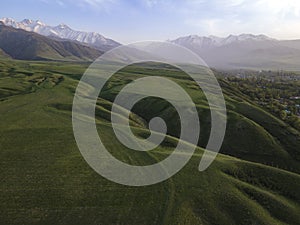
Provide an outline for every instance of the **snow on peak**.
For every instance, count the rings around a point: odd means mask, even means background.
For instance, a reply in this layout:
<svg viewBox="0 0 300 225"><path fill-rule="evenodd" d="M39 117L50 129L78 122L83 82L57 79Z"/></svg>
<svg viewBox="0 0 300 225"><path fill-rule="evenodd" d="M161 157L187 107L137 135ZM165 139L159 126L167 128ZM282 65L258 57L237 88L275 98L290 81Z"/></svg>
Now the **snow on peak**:
<svg viewBox="0 0 300 225"><path fill-rule="evenodd" d="M70 29L66 24L62 23L57 26L53 28L62 29Z"/></svg>
<svg viewBox="0 0 300 225"><path fill-rule="evenodd" d="M245 34L241 34L239 35L229 35L226 39L225 37L224 42L228 44L234 42L249 41L249 40L254 41L260 41L271 40L275 40L270 38L265 35L261 35Z"/></svg>
<svg viewBox="0 0 300 225"><path fill-rule="evenodd" d="M275 40L268 37L264 35L243 34L242 34L240 35L230 35L227 37L223 38L215 36L206 36L190 35L185 37L181 37L175 40L171 41L172 42L180 45L184 45L187 46L192 44L193 45L197 45L200 47L205 48L216 47L238 42L251 41L258 41Z"/></svg>
<svg viewBox="0 0 300 225"><path fill-rule="evenodd" d="M28 24L32 24L33 22L34 21L29 19L25 19L23 20L19 23Z"/></svg>
<svg viewBox="0 0 300 225"><path fill-rule="evenodd" d="M37 20L35 21L37 25L44 26L46 26L46 24L45 24L39 20Z"/></svg>
<svg viewBox="0 0 300 225"><path fill-rule="evenodd" d="M1 19L0 20L4 25L15 27L16 27L17 22L13 19L11 18L3 18Z"/></svg>

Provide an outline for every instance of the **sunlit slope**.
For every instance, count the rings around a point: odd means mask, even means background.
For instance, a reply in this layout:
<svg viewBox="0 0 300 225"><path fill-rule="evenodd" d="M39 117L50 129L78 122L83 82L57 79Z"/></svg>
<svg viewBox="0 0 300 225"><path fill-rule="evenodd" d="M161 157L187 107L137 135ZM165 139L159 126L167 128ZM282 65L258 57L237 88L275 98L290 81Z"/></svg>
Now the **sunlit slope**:
<svg viewBox="0 0 300 225"><path fill-rule="evenodd" d="M74 92L80 72L84 70L85 65L24 63L16 62L1 62L0 83L0 111L1 115L0 126L0 168L1 172L0 197L0 220L2 224L299 224L300 198L299 192L300 184L300 176L296 173L219 154L217 159L207 171L201 173L197 170L203 150L199 148L186 166L177 174L167 181L147 187L129 187L116 184L103 178L92 170L83 159L76 145L72 130L71 117L71 109ZM150 152L138 153L127 149L117 141L109 122L109 110L111 106L109 99L109 92L103 93L107 100L99 99L96 112L99 131L101 138L113 155L119 159L132 164L146 164L153 163L168 156L176 143L176 139L169 137L162 146ZM138 113L142 103L135 108L135 113L130 117L134 132L141 136L145 135L147 115L142 118ZM229 117L229 126L234 121L239 122L240 113L232 108ZM206 113L205 101L196 100L200 112ZM226 137L226 149L235 148L235 141ZM267 134L257 133L257 137L268 143L273 141L263 139L269 137L270 133L266 130ZM245 125L250 126L258 126L252 120L244 115ZM158 99L148 99L155 103ZM173 110L167 108L156 111ZM210 122L202 118L204 124ZM283 147L277 143L272 144L276 146ZM245 145L250 152L250 147ZM257 155L261 154L258 150Z"/></svg>

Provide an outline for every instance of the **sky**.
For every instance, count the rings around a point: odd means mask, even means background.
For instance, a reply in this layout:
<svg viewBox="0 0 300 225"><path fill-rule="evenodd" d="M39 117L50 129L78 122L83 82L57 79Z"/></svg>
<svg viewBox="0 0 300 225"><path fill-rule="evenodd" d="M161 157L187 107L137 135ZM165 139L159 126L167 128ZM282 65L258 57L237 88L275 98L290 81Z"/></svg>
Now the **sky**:
<svg viewBox="0 0 300 225"><path fill-rule="evenodd" d="M254 34L264 34L274 38L283 39L300 39L300 0L8 0L1 0L0 9L0 17L9 17L19 21L26 18L36 20L40 20L49 25L57 25L63 23L68 25L75 30L90 31L97 32L124 44L137 41L150 40L160 40L175 39L182 36L193 35L205 36L212 35L223 37L233 34L251 33Z"/></svg>

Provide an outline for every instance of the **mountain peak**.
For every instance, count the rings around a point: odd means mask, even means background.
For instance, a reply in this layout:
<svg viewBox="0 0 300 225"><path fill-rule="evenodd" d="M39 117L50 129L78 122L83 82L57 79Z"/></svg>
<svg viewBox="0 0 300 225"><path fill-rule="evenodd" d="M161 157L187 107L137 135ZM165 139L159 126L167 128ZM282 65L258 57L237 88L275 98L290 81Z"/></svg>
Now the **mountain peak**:
<svg viewBox="0 0 300 225"><path fill-rule="evenodd" d="M34 20L29 19L25 19L23 20L17 24L21 24L25 26L30 26L28 25L33 26L46 26L46 24L39 20L34 21Z"/></svg>
<svg viewBox="0 0 300 225"><path fill-rule="evenodd" d="M46 24L39 20L34 21L37 22L35 23L42 26L46 26Z"/></svg>
<svg viewBox="0 0 300 225"><path fill-rule="evenodd" d="M8 17L4 17L0 19L2 21L11 21L15 22L16 21L12 18Z"/></svg>
<svg viewBox="0 0 300 225"><path fill-rule="evenodd" d="M25 19L21 21L21 23L28 24L29 24L33 23L33 20L29 19Z"/></svg>
<svg viewBox="0 0 300 225"><path fill-rule="evenodd" d="M70 27L63 23L60 24L54 28L63 29L72 29Z"/></svg>
<svg viewBox="0 0 300 225"><path fill-rule="evenodd" d="M12 18L4 18L6 17L2 18L0 20L3 24L10 26L12 26L17 22Z"/></svg>

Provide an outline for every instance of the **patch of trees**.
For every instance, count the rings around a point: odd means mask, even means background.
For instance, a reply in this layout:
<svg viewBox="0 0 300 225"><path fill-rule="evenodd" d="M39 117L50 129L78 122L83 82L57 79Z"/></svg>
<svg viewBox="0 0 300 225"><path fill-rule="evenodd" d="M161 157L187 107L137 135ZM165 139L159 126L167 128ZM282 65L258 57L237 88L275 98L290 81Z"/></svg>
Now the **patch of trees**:
<svg viewBox="0 0 300 225"><path fill-rule="evenodd" d="M270 77L260 76L249 76L245 77L233 76L227 76L226 79L229 83L245 95L252 101L264 108L271 113L300 131L300 99L296 98L300 96L300 75L298 79L282 79L282 77L278 77L270 79Z"/></svg>

